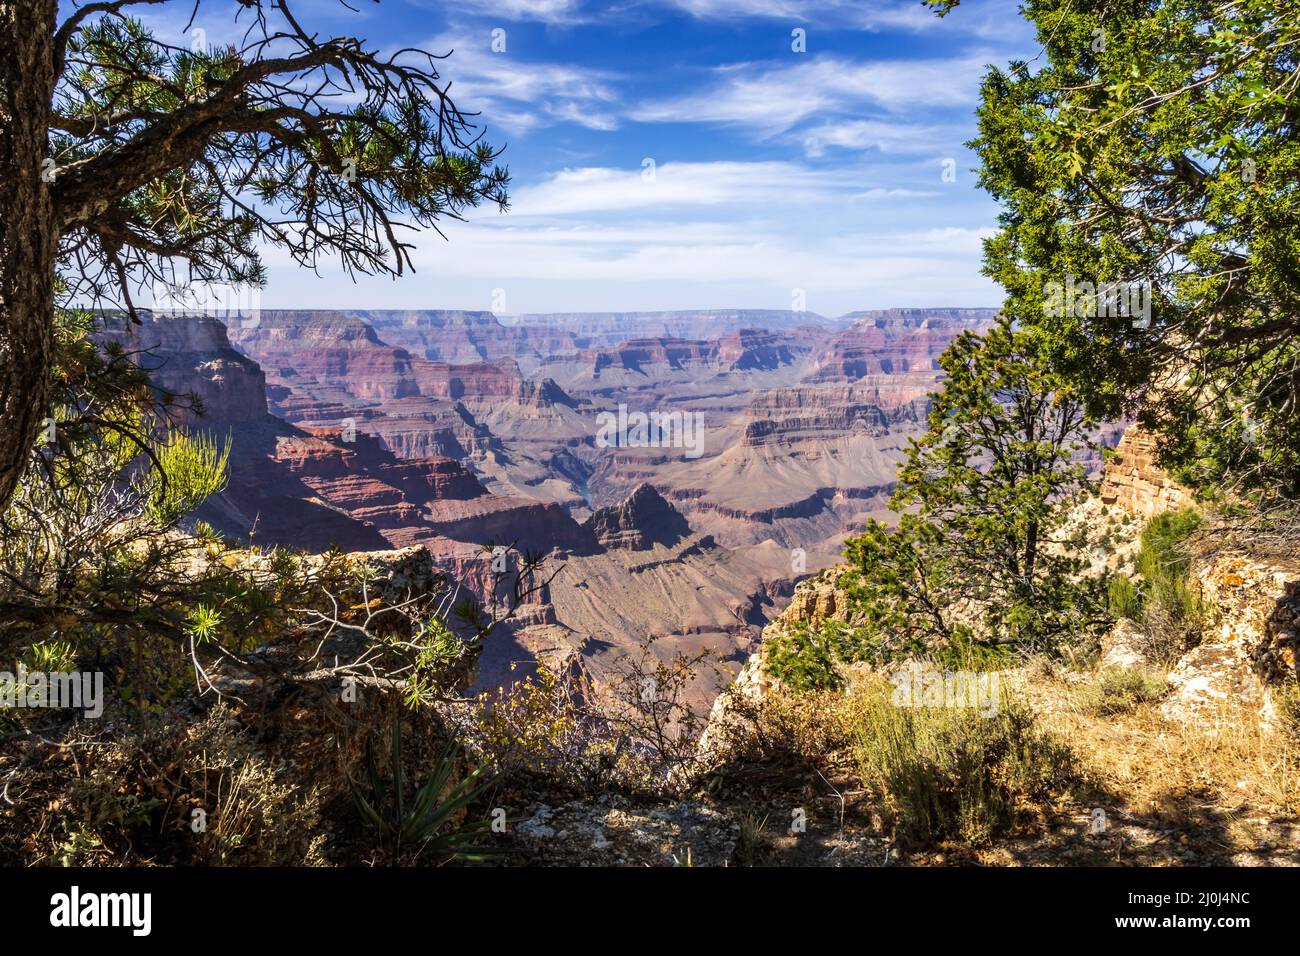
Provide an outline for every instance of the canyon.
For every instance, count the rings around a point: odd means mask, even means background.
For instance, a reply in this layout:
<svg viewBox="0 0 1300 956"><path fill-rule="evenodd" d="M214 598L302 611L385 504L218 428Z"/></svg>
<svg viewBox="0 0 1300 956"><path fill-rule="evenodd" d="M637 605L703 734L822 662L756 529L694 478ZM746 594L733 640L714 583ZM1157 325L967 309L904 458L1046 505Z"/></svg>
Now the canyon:
<svg viewBox="0 0 1300 956"><path fill-rule="evenodd" d="M988 326L997 313L984 309L890 309L828 318L805 312L758 310L501 316L452 310L271 310L223 316L142 312L140 323L109 319L103 334L125 343L184 424L231 440L230 485L193 515L234 541L359 552L422 545L446 574L481 595L490 585L493 546L543 554L559 572L491 642L480 660L480 685L498 685L539 662L602 676L637 648L709 659L692 691L705 708L748 657L771 613L801 578L837 561L844 538L882 516L909 438L920 433L941 375L936 359L955 335ZM680 428L683 422L700 424L698 436ZM601 422L621 423L613 437Z"/></svg>

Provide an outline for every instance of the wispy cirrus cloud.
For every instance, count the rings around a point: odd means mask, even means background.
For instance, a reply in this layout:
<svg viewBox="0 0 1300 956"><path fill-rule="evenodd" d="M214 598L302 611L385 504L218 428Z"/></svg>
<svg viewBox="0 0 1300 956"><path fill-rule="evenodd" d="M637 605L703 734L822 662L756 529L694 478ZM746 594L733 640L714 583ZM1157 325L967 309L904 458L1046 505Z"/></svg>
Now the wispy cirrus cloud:
<svg viewBox="0 0 1300 956"><path fill-rule="evenodd" d="M510 52L492 52L489 32L478 36L465 32L438 38L425 45L427 49L453 51L442 69L459 106L481 112L491 124L519 133L567 121L592 129L610 131L620 126L622 97L618 87L623 78L612 71L570 63L526 60Z"/></svg>
<svg viewBox="0 0 1300 956"><path fill-rule="evenodd" d="M724 22L758 19L868 32L928 33L952 36L973 36L991 40L1020 41L1033 35L1020 18L1008 17L1007 5L999 0L967 0L953 16L941 18L918 0L763 0L658 0L663 7L679 10L701 20Z"/></svg>
<svg viewBox="0 0 1300 956"><path fill-rule="evenodd" d="M699 19L716 20L735 20L745 18L760 18L832 24L867 29L885 28L919 30L933 27L938 18L917 0L875 0L866 4L858 0L664 0L665 5L679 9Z"/></svg>
<svg viewBox="0 0 1300 956"><path fill-rule="evenodd" d="M944 124L904 120L894 118L865 120L846 118L823 122L800 130L799 135L805 154L810 157L821 157L832 148L855 151L877 150L883 153L930 154L953 149L970 131L955 124Z"/></svg>
<svg viewBox="0 0 1300 956"><path fill-rule="evenodd" d="M459 0L453 11L457 17L514 22L531 22L554 26L572 26L601 22L654 22L663 20L666 14L681 13L705 22L736 23L747 21L784 21L796 24L870 32L889 31L919 33L943 29L951 33L994 37L1008 32L1005 17L989 12L1000 0L967 0L959 15L942 20L918 0L732 0L632 0L611 5L585 0ZM442 0L405 0L412 5L433 10L447 9Z"/></svg>
<svg viewBox="0 0 1300 956"><path fill-rule="evenodd" d="M650 160L639 169L588 167L562 170L533 186L516 191L512 207L512 217L565 217L632 212L660 213L684 209L700 214L709 209L728 210L751 215L756 210L801 212L821 204L843 208L846 203L915 199L938 195L936 191L870 183L868 172L854 168L836 170L814 169L797 163L778 161L671 162L659 165Z"/></svg>
<svg viewBox="0 0 1300 956"><path fill-rule="evenodd" d="M457 14L476 15L510 21L531 21L549 24L576 24L584 19L580 12L583 5L583 0L458 0L454 8ZM448 6L440 0L407 0L415 5L436 9L443 9Z"/></svg>
<svg viewBox="0 0 1300 956"><path fill-rule="evenodd" d="M975 54L949 59L882 60L864 61L830 56L801 57L789 64L745 63L718 68L704 89L677 97L637 104L628 113L636 121L716 123L740 126L763 138L786 133L813 118L850 117L870 113L898 116L917 109L946 109L973 105L977 98L978 79L989 58ZM906 132L895 123L892 141L900 144Z"/></svg>

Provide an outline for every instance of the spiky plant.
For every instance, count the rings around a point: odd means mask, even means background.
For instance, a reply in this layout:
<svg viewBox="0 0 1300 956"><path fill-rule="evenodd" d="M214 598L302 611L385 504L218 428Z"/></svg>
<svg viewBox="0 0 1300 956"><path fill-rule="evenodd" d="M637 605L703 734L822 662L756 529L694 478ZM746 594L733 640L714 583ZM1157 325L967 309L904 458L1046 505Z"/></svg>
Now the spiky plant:
<svg viewBox="0 0 1300 956"><path fill-rule="evenodd" d="M400 719L395 712L392 725L389 764L391 778L386 782L379 770L373 739L367 743L366 761L369 795L364 794L354 783L352 790L357 807L365 823L398 849L416 847L446 858L480 861L499 852L483 844L491 826L486 820L458 825L451 823L455 814L489 789L494 782L485 765L479 766L448 788L456 763L455 744L450 742L435 763L433 773L408 801L408 780L403 762Z"/></svg>

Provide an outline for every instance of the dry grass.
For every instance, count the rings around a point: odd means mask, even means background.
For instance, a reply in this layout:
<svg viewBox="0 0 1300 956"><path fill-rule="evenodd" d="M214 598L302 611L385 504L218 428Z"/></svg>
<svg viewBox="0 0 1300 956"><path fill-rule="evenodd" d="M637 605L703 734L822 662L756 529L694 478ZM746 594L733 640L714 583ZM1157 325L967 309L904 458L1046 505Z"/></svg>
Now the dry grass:
<svg viewBox="0 0 1300 956"><path fill-rule="evenodd" d="M1300 746L1282 701L1275 729L1261 727L1258 716L1227 712L1212 721L1183 725L1161 717L1158 681L1149 675L1126 680L1037 660L1005 675L1005 688L1017 704L1034 713L1037 730L1069 745L1079 783L1045 801L1018 801L1016 826L973 843L965 832L928 846L912 840L903 855L908 865L1136 865L1151 866L1300 864ZM855 695L771 694L753 708L750 743L737 755L746 785L730 790L728 796L748 819L740 862L750 865L817 865L852 860L879 866L883 847L895 846L889 794L880 792L887 781L877 769L866 771L855 758ZM785 838L783 830L789 805L821 808L820 834L816 840ZM1089 830L1097 809L1103 810L1107 828L1099 835ZM847 798L847 820L842 805L826 795ZM830 846L841 847L839 856L826 856ZM1300 721L1300 695L1293 711Z"/></svg>
<svg viewBox="0 0 1300 956"><path fill-rule="evenodd" d="M897 831L922 847L952 839L976 847L1025 823L1026 809L1033 818L1069 793L1081 782L1075 769L1076 757L1061 740L1041 730L1034 712L1006 695L994 715L964 707L905 707L896 704L885 682L858 687L852 698L848 720L863 784L882 802Z"/></svg>
<svg viewBox="0 0 1300 956"><path fill-rule="evenodd" d="M1164 697L1169 688L1167 680L1159 675L1135 668L1107 667L1099 672L1095 679L1080 689L1077 699L1079 707L1092 715L1102 717L1131 711L1140 705L1157 701Z"/></svg>
<svg viewBox="0 0 1300 956"><path fill-rule="evenodd" d="M1163 719L1156 700L1138 700L1122 711L1105 713L1095 708L1097 675L1063 675L1047 676L1024 674L1018 688L1043 719L1043 725L1069 740L1092 779L1121 805L1116 808L1130 817L1156 826L1189 828L1233 852L1255 852L1271 828L1292 823L1300 813L1300 752L1295 735L1280 727L1264 728L1256 715L1227 709L1212 719L1186 724Z"/></svg>

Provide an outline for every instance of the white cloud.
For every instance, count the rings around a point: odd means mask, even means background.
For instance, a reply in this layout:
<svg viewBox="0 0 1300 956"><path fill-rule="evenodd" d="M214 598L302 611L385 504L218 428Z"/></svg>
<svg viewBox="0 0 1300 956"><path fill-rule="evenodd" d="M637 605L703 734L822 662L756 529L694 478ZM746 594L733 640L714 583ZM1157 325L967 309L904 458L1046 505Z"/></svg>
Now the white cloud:
<svg viewBox="0 0 1300 956"><path fill-rule="evenodd" d="M760 18L821 26L869 31L896 31L911 32L944 31L988 38L1005 38L1010 34L1032 37L1032 31L1020 15L1014 0L968 0L952 15L942 19L918 0L771 0L661 0L666 6L678 9L702 20L728 21L744 18ZM809 36L811 44L816 44L816 34Z"/></svg>
<svg viewBox="0 0 1300 956"><path fill-rule="evenodd" d="M440 279L477 279L503 288L529 282L714 284L849 291L866 281L916 286L918 302L929 289L951 286L956 271L977 272L979 232L965 229L887 227L854 203L920 201L940 193L898 187L870 186L860 170L827 172L785 162L666 163L656 169L653 182L643 181L641 171L600 167L565 170L532 187L518 191L511 215L479 214L469 223L448 225L449 243L422 244L416 266ZM914 222L920 210L911 210L906 221Z"/></svg>
<svg viewBox="0 0 1300 956"><path fill-rule="evenodd" d="M872 119L868 120L846 119L829 121L799 132L805 153L809 157L823 156L829 147L852 150L876 149L883 153L935 153L958 148L970 132L956 127L895 120Z"/></svg>
<svg viewBox="0 0 1300 956"><path fill-rule="evenodd" d="M931 197L941 195L938 191L928 190L915 190L903 188L893 188L875 187L859 193L855 193L852 198L870 200Z"/></svg>
<svg viewBox="0 0 1300 956"><path fill-rule="evenodd" d="M843 290L886 279L900 288L913 282L917 301L930 289L951 284L957 263L976 274L967 249L960 244L914 241L897 234L870 232L814 238L803 232L784 231L772 224L753 221L705 224L685 220L666 229L662 223L626 224L613 231L600 227L563 229L564 241L557 241L557 231L548 227L497 229L482 224L452 225L448 244L423 244L416 268L436 278L477 278L508 289L513 282L536 280L572 282L615 281L625 283L667 282L736 284L751 283L821 290ZM641 307L642 303L628 302L622 308Z"/></svg>
<svg viewBox="0 0 1300 956"><path fill-rule="evenodd" d="M912 248L954 252L981 252L983 240L994 236L997 232L995 228L937 227L915 232L907 232L900 235L900 240Z"/></svg>
<svg viewBox="0 0 1300 956"><path fill-rule="evenodd" d="M632 169L591 167L563 170L537 185L516 190L511 207L514 216L557 216L622 211L735 206L742 208L797 209L810 203L842 201L861 190L861 175L847 170L828 173L785 162L672 162Z"/></svg>
<svg viewBox="0 0 1300 956"><path fill-rule="evenodd" d="M660 213L674 210L733 209L739 212L764 210L771 214L798 216L817 204L842 208L849 202L933 197L938 191L868 183L869 171L846 167L824 170L784 161L720 162L671 162L637 168L583 167L561 170L540 183L516 189L512 197L511 218L546 218L554 222L558 217L626 212ZM880 167L878 174L897 175L907 167Z"/></svg>
<svg viewBox="0 0 1300 956"><path fill-rule="evenodd" d="M879 167L895 180L874 186L862 169L826 171L790 162L666 163L656 168L654 182L643 182L640 168L590 167L564 170L517 192L511 214L477 210L468 222L444 223L447 243L425 234L414 253L417 277L405 283L365 286L366 293L392 306L487 308L493 288L507 290L511 311L541 311L581 307L614 309L746 306L786 307L793 287L808 290L810 308L830 315L856 308L909 304L984 304L994 301L990 284L979 276L980 239L988 231L951 226L953 210L945 194L896 185L897 175L905 167ZM286 265L282 253L268 260L274 276ZM336 291L346 302L354 293L344 287Z"/></svg>
<svg viewBox="0 0 1300 956"><path fill-rule="evenodd" d="M726 20L748 17L853 25L861 29L895 28L924 29L932 25L937 18L916 0L875 0L867 4L859 0L667 0L668 4L701 19Z"/></svg>
<svg viewBox="0 0 1300 956"><path fill-rule="evenodd" d="M458 0L456 7L457 13L470 13L513 21L533 21L551 24L570 24L580 21L579 10L582 4L580 0ZM446 6L441 0L413 0L418 5L442 9Z"/></svg>
<svg viewBox="0 0 1300 956"><path fill-rule="evenodd" d="M987 60L983 57L897 61L853 61L831 56L808 56L786 65L744 64L719 68L714 84L699 92L634 107L629 116L645 122L714 122L742 126L765 138L787 132L811 117L861 113L868 108L898 114L915 109L955 107L974 104L978 88L978 78Z"/></svg>
<svg viewBox="0 0 1300 956"><path fill-rule="evenodd" d="M562 63L525 61L510 52L496 53L489 50L490 35L485 32L480 38L465 34L435 39L425 46L430 49L455 51L439 69L452 84L451 92L459 107L482 112L487 122L521 132L566 121L599 130L614 130L619 124L620 97L617 86L621 78L609 71Z"/></svg>

